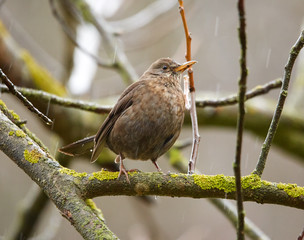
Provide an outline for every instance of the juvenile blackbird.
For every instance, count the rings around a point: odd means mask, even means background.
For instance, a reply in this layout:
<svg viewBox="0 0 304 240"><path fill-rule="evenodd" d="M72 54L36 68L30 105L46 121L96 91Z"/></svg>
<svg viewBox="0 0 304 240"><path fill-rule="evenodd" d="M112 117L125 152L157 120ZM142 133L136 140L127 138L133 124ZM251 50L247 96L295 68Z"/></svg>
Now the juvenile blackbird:
<svg viewBox="0 0 304 240"><path fill-rule="evenodd" d="M154 62L140 78L139 80L128 87L122 94L95 136L88 137L70 144L58 150L65 154L74 156L85 152L90 149L93 149L91 161L95 162L105 145L118 155L115 161L120 163L120 170L118 179L123 172L129 182L128 175L123 163L124 158L136 160L151 160L159 172L160 169L156 161L162 155L172 146L177 139L180 133L184 119L185 103L183 92L181 86L181 80L182 72L192 66L197 61L190 61L183 64L180 64L169 58L161 58Z"/></svg>

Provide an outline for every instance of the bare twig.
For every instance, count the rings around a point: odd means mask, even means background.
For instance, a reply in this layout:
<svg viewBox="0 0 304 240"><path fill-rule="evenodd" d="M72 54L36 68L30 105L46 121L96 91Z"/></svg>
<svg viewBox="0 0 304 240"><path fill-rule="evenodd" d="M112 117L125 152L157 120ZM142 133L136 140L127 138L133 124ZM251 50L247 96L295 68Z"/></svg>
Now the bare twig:
<svg viewBox="0 0 304 240"><path fill-rule="evenodd" d="M3 82L8 88L11 93L19 98L20 101L31 111L39 116L46 124L50 125L53 123L47 116L42 113L36 108L34 106L31 102L27 100L27 98L22 95L16 88L15 86L8 78L4 73L0 67L0 78Z"/></svg>
<svg viewBox="0 0 304 240"><path fill-rule="evenodd" d="M240 65L240 77L238 85L239 85L238 98L239 107L237 125L237 132L236 147L235 160L233 166L235 178L236 186L237 211L238 213L237 238L239 240L244 240L244 219L245 215L243 205L243 201L241 181L241 159L242 145L244 125L245 115L245 100L247 77L246 52L247 47L246 44L246 25L244 0L238 0L239 23L239 27L238 31L241 50Z"/></svg>
<svg viewBox="0 0 304 240"><path fill-rule="evenodd" d="M96 63L98 66L108 68L113 68L114 65L112 61L107 61L103 60L97 56L93 54L88 51L77 42L75 34L73 32L66 22L60 15L57 10L55 5L54 0L49 0L50 5L52 12L54 16L57 20L61 26L63 30L72 43L77 47L85 54L92 58Z"/></svg>
<svg viewBox="0 0 304 240"><path fill-rule="evenodd" d="M254 88L246 92L245 97L245 101L246 101L257 96L268 93L270 90L275 89L281 87L282 83L282 79L276 79L261 86L257 86ZM196 107L203 108L208 106L211 107L216 107L232 105L238 103L238 96L236 95L232 95L232 96L219 99L209 100L210 99L202 100L197 100L196 103Z"/></svg>
<svg viewBox="0 0 304 240"><path fill-rule="evenodd" d="M190 160L189 159L188 174L193 174L195 169L197 159L198 155L198 149L200 140L200 136L198 130L197 116L196 112L195 95L195 91L193 75L193 71L191 67L188 69L189 83L189 89L191 97L191 102L190 113L192 125L193 137L193 142ZM187 48L186 55L185 57L187 61L191 61L191 35L188 29L188 27L185 15L183 1L179 0L179 9L183 24L186 38L186 44Z"/></svg>
<svg viewBox="0 0 304 240"><path fill-rule="evenodd" d="M277 129L284 105L288 92L288 88L293 67L296 59L299 53L304 45L304 29L294 45L291 49L287 63L285 66L283 81L277 105L270 125L264 142L262 148L256 168L254 171L255 174L261 176L265 167L267 157L274 137Z"/></svg>

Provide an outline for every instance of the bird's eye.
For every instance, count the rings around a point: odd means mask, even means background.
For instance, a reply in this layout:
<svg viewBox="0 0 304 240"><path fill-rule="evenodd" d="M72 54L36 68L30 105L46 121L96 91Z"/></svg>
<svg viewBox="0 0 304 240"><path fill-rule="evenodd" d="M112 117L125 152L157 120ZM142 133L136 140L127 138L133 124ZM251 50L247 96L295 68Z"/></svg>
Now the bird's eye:
<svg viewBox="0 0 304 240"><path fill-rule="evenodd" d="M165 64L162 69L165 70L169 69L168 68L167 64L166 66Z"/></svg>

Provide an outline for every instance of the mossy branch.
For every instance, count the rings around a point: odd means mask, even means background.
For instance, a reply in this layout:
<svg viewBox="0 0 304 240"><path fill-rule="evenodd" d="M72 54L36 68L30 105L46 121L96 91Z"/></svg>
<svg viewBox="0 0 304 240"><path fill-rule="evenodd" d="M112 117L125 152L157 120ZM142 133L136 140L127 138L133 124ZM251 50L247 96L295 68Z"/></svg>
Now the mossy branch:
<svg viewBox="0 0 304 240"><path fill-rule="evenodd" d="M66 174L62 175L59 170L63 167L46 152L42 149L25 134L17 136L16 134L10 134L10 132L22 131L0 111L0 149L10 158L30 177L43 189L46 194L54 203L61 212L71 223L82 236L86 239L118 239L108 228L98 214L91 208L81 196L77 184ZM10 146L18 146L18 148L13 148Z"/></svg>
<svg viewBox="0 0 304 240"><path fill-rule="evenodd" d="M19 137L15 135L9 135L10 132L20 129L8 119L1 111L0 114L0 149L9 157L45 191L48 196L63 213L72 216L70 220L82 234L87 234L88 229L80 229L82 214L93 217L91 221L97 220L98 227L105 227L99 218L92 212L88 209L86 203L79 199L84 199L108 195L154 195L178 197L207 198L222 198L235 199L235 184L234 177L219 175L212 176L202 175L198 175L151 173L144 173L134 172L129 174L131 185L125 179L117 180L118 172L113 172L101 171L90 174L86 173L79 173L73 170L62 167L52 156L45 152L36 144L27 144L31 139L26 135ZM269 182L262 180L256 175L250 175L242 178L242 187L245 201L254 201L258 203L268 203L288 206L301 209L304 209L304 188L291 184L280 184ZM83 213L78 213L79 206L85 209ZM11 148L10 145L18 145L18 149Z"/></svg>

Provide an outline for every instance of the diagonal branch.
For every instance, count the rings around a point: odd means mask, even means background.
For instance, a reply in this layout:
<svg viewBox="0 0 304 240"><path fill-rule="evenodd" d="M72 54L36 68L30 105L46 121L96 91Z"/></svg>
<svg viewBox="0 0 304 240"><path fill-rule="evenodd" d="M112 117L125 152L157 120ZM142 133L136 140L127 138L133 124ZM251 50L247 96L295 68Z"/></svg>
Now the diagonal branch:
<svg viewBox="0 0 304 240"><path fill-rule="evenodd" d="M10 92L14 95L32 112L38 115L46 124L51 125L53 122L47 116L42 113L25 97L19 92L15 86L9 79L2 70L0 67L0 78L8 88Z"/></svg>
<svg viewBox="0 0 304 240"><path fill-rule="evenodd" d="M264 142L262 148L256 168L254 172L256 175L261 176L265 167L267 157L274 137L276 133L282 112L286 98L288 93L288 89L291 75L294 64L297 57L304 45L304 29L300 35L293 47L291 49L288 60L287 64L285 66L283 81L277 105L270 125Z"/></svg>
<svg viewBox="0 0 304 240"><path fill-rule="evenodd" d="M0 149L10 158L43 189L46 194L54 203L61 212L70 222L83 237L85 239L118 239L108 228L100 217L87 203L79 193L79 189L67 174L61 174L59 170L63 168L60 165L60 164L28 137L25 133L17 135L12 133L16 133L21 130L0 111ZM18 146L18 148L14 148L10 146ZM82 227L84 226L91 226L89 227Z"/></svg>
<svg viewBox="0 0 304 240"><path fill-rule="evenodd" d="M73 33L71 29L63 18L59 13L56 8L54 1L55 0L49 0L50 6L51 9L54 16L61 26L63 31L74 45L78 47L81 51L90 57L96 62L98 66L108 68L113 68L114 66L113 62L111 61L105 61L93 54L88 51L77 42L75 34Z"/></svg>

